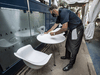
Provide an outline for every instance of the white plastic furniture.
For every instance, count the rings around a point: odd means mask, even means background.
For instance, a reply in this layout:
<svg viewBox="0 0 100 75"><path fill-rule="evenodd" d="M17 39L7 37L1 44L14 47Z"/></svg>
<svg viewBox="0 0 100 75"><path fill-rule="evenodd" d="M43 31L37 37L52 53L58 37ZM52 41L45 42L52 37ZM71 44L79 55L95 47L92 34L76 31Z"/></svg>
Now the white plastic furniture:
<svg viewBox="0 0 100 75"><path fill-rule="evenodd" d="M59 34L54 36L51 36L49 32L48 34L40 34L37 36L37 40L43 43L50 44L57 44L62 42L66 39L65 36L63 36L64 33ZM58 28L53 31L51 32L55 32L61 29L62 28Z"/></svg>
<svg viewBox="0 0 100 75"><path fill-rule="evenodd" d="M37 36L37 40L43 43L50 44L54 47L52 47L53 49L52 48L53 52L54 62L54 66L56 66L55 61L55 52L54 48L55 50L55 45L60 43L64 41L65 41L66 37L65 39L65 36L63 36L63 33L53 36L50 35L50 33L46 34L40 34ZM51 32L55 32L61 29L62 28L58 28L53 31Z"/></svg>
<svg viewBox="0 0 100 75"><path fill-rule="evenodd" d="M45 31L45 26L41 26L38 28L37 29L42 35Z"/></svg>
<svg viewBox="0 0 100 75"><path fill-rule="evenodd" d="M39 69L43 67L49 60L51 58L52 54L47 55L47 54L44 53L33 49L31 45L29 45L31 44L27 45L18 49L17 52L14 53L15 56L23 60L25 64L29 67L33 69Z"/></svg>

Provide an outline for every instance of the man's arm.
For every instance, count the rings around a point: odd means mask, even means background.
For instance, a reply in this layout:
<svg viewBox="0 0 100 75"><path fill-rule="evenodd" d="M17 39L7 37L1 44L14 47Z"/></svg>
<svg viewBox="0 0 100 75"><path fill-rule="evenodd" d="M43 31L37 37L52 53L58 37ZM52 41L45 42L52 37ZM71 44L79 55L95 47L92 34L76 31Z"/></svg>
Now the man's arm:
<svg viewBox="0 0 100 75"><path fill-rule="evenodd" d="M65 32L68 28L68 22L67 22L63 24L61 29L59 31L55 32L51 32L50 34L51 36L59 34Z"/></svg>
<svg viewBox="0 0 100 75"><path fill-rule="evenodd" d="M56 28L59 24L60 23L56 23L52 26L53 27L46 32L47 33L48 33Z"/></svg>

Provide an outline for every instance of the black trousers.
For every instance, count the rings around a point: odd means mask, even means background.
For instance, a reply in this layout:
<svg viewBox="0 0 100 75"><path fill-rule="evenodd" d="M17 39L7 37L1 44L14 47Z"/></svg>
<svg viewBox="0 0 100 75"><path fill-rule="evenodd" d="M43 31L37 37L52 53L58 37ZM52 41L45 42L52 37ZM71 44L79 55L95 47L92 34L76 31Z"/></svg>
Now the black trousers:
<svg viewBox="0 0 100 75"><path fill-rule="evenodd" d="M66 46L66 51L65 55L66 57L70 57L70 60L69 65L73 65L75 63L76 57L78 53L81 43L84 31L84 29L83 25L81 25L77 27L77 38L78 36L77 40L72 40L72 31L69 31L68 36L67 38L65 48Z"/></svg>

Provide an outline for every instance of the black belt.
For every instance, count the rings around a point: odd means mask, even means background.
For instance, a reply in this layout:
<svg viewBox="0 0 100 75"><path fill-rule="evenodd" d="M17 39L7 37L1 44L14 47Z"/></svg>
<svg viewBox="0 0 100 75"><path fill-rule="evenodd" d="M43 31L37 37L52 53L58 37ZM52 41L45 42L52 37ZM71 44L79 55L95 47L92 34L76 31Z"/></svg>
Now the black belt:
<svg viewBox="0 0 100 75"><path fill-rule="evenodd" d="M82 27L83 25L83 23L80 23L78 26L71 30L69 31L72 31L76 28Z"/></svg>

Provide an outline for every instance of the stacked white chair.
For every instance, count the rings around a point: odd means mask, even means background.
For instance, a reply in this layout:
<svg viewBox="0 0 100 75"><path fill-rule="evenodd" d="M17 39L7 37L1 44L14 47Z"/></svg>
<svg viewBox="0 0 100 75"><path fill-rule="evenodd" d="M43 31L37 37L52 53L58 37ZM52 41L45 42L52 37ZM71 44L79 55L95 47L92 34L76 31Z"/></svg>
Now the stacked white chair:
<svg viewBox="0 0 100 75"><path fill-rule="evenodd" d="M39 51L33 49L31 45L30 44L23 47L21 47L21 48L17 50L18 51L14 53L15 56L23 60L25 64L29 67L33 69L38 69L42 68L46 63L47 65L47 63L51 57L52 55L53 54L49 54L49 55Z"/></svg>

